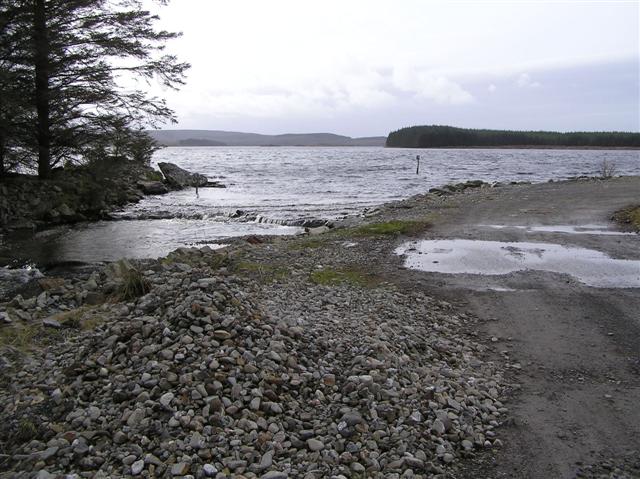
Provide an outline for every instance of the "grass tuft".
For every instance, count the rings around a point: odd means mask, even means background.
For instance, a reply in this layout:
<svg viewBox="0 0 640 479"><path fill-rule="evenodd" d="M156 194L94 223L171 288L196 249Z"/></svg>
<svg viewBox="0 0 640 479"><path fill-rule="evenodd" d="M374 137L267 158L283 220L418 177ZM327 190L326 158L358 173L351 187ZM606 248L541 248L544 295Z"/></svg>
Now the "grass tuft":
<svg viewBox="0 0 640 479"><path fill-rule="evenodd" d="M104 318L95 306L89 306L85 305L75 309L56 314L52 319L56 320L65 328L77 329L86 331L89 330L93 330L101 324L104 323Z"/></svg>
<svg viewBox="0 0 640 479"><path fill-rule="evenodd" d="M0 348L9 347L14 349L20 352L25 353L40 346L45 346L56 343L64 338L66 334L64 330L58 330L44 327L42 324L26 324L24 325L9 326L0 328Z"/></svg>
<svg viewBox="0 0 640 479"><path fill-rule="evenodd" d="M619 211L614 214L613 219L619 223L623 225L628 226L633 230L640 233L640 205L636 206L631 206Z"/></svg>
<svg viewBox="0 0 640 479"><path fill-rule="evenodd" d="M0 347L9 346L24 352L31 348L35 338L39 333L42 328L40 326L32 325L24 325L26 326L6 327L0 328Z"/></svg>
<svg viewBox="0 0 640 479"><path fill-rule="evenodd" d="M123 282L118 291L118 295L121 300L128 301L147 294L150 290L150 282L145 278L141 272L134 268L130 268L123 273Z"/></svg>
<svg viewBox="0 0 640 479"><path fill-rule="evenodd" d="M14 439L19 443L24 443L34 439L38 437L38 430L35 424L30 420L25 418L20 421L16 430Z"/></svg>
<svg viewBox="0 0 640 479"><path fill-rule="evenodd" d="M616 163L612 161L603 160L600 166L600 177L603 179L609 179L616 175L617 170Z"/></svg>

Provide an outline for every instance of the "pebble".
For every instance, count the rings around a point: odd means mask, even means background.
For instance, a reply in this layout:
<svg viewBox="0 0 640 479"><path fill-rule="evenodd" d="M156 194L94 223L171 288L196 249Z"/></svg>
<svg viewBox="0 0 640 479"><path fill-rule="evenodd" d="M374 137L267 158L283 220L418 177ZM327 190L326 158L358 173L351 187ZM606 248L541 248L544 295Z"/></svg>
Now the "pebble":
<svg viewBox="0 0 640 479"><path fill-rule="evenodd" d="M41 470L35 475L35 479L55 479L56 477L56 475L52 474L45 470Z"/></svg>
<svg viewBox="0 0 640 479"><path fill-rule="evenodd" d="M145 461L143 460L139 460L134 462L131 466L131 474L135 476L140 474L143 470L145 465Z"/></svg>
<svg viewBox="0 0 640 479"><path fill-rule="evenodd" d="M215 476L218 472L217 468L214 465L210 464L204 464L203 469L203 473L204 473L206 477L215 477Z"/></svg>
<svg viewBox="0 0 640 479"><path fill-rule="evenodd" d="M274 453L272 449L263 454L260 461L259 467L261 470L265 470L271 467L273 462L273 457Z"/></svg>
<svg viewBox="0 0 640 479"><path fill-rule="evenodd" d="M173 465L172 464L171 470L171 474L174 476L184 476L188 472L190 468L189 464L188 464L184 462L180 462Z"/></svg>
<svg viewBox="0 0 640 479"><path fill-rule="evenodd" d="M145 410L141 408L137 408L130 414L126 422L129 427L135 427L139 426L141 422L145 417Z"/></svg>
<svg viewBox="0 0 640 479"><path fill-rule="evenodd" d="M164 406L164 407L168 407L170 405L174 398L174 394L171 392L167 392L161 396L159 400L160 404Z"/></svg>
<svg viewBox="0 0 640 479"><path fill-rule="evenodd" d="M46 318L42 320L42 324L43 326L55 329L61 329L62 327L61 323L58 321L54 319L50 318Z"/></svg>
<svg viewBox="0 0 640 479"><path fill-rule="evenodd" d="M313 438L307 440L307 445L311 451L315 452L324 449L324 443L317 439Z"/></svg>
<svg viewBox="0 0 640 479"><path fill-rule="evenodd" d="M435 433L439 435L443 435L446 431L446 429L444 423L439 419L435 419L432 424L431 428Z"/></svg>
<svg viewBox="0 0 640 479"><path fill-rule="evenodd" d="M270 471L260 476L260 479L288 479L289 476L286 473L277 471Z"/></svg>

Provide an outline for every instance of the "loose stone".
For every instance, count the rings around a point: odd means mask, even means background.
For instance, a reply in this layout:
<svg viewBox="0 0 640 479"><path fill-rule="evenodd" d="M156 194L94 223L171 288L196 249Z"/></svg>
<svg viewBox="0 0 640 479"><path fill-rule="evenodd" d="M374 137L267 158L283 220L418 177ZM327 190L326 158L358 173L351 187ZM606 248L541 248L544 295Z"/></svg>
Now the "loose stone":
<svg viewBox="0 0 640 479"><path fill-rule="evenodd" d="M322 450L325 447L323 442L317 439L313 438L307 440L307 444L310 450L314 452Z"/></svg>

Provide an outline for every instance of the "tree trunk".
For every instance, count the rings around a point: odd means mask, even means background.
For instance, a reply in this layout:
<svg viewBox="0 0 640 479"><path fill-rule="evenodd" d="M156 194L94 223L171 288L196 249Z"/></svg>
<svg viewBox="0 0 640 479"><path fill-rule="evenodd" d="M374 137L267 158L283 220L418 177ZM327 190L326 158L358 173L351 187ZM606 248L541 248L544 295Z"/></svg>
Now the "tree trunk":
<svg viewBox="0 0 640 479"><path fill-rule="evenodd" d="M38 174L40 178L48 178L51 174L51 150L50 111L49 84L50 69L49 60L49 44L47 32L46 11L45 0L34 0L34 23L33 28L34 36L33 40L35 67L35 99L37 114L37 122L38 160Z"/></svg>
<svg viewBox="0 0 640 479"><path fill-rule="evenodd" d="M6 140L6 136L4 132L5 125L4 124L5 118L0 116L0 179L4 177L6 172L5 162ZM5 107L2 97L0 95L0 115L2 115L2 111Z"/></svg>
<svg viewBox="0 0 640 479"><path fill-rule="evenodd" d="M0 178L4 178L6 171L5 163L6 141L7 136L4 131L7 130L9 121L7 117L10 116L7 114L8 108L4 97L6 92L2 89L0 89Z"/></svg>
<svg viewBox="0 0 640 479"><path fill-rule="evenodd" d="M5 148L1 138L0 140L0 179L4 177L6 172L5 169L5 163L4 159L5 155Z"/></svg>

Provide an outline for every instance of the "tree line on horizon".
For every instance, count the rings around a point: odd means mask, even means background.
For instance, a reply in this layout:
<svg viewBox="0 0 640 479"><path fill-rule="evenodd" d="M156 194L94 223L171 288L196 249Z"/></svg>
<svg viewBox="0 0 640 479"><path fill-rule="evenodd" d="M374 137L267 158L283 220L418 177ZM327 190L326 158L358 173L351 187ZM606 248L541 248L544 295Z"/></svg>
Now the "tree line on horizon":
<svg viewBox="0 0 640 479"><path fill-rule="evenodd" d="M175 89L183 84L184 74L189 65L164 52L165 43L180 34L154 28L158 17L143 9L144 2L137 0L0 0L0 178L11 171L37 171L40 178L49 178L54 168L62 165L121 158L148 161L156 145L144 129L168 121L175 121L173 112L162 99L149 95L146 88L152 80L167 88ZM162 5L169 0L155 0Z"/></svg>
<svg viewBox="0 0 640 479"><path fill-rule="evenodd" d="M640 133L628 132L574 132L530 131L470 129L436 125L416 126L403 128L392 132L387 136L386 147L415 148L473 147L530 146L585 147L640 147Z"/></svg>

